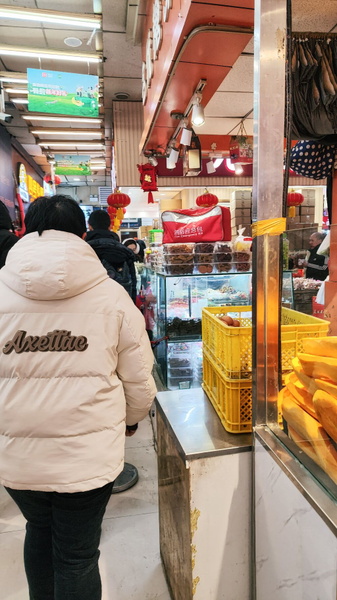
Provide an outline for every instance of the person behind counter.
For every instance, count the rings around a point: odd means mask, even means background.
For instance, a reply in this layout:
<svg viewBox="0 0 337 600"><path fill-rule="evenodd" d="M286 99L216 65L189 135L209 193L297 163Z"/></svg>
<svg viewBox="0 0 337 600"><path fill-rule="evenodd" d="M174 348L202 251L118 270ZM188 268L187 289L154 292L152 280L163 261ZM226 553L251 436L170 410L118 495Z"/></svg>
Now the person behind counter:
<svg viewBox="0 0 337 600"><path fill-rule="evenodd" d="M24 556L30 598L36 600L101 600L102 595L98 561L102 519L116 479L123 469L125 436L135 433L138 422L147 416L156 392L152 376L153 356L142 316L125 290L110 278L92 248L83 240L86 230L85 217L78 204L70 197L57 195L50 198L42 197L30 204L25 219L27 233L11 250L0 274L0 299L1 317L0 340L0 480L27 520Z"/></svg>
<svg viewBox="0 0 337 600"><path fill-rule="evenodd" d="M9 211L4 203L0 200L0 270L5 264L7 255L9 251L14 245L18 241L18 237L13 233L13 226Z"/></svg>
<svg viewBox="0 0 337 600"><path fill-rule="evenodd" d="M305 277L310 278L315 280L324 281L329 274L328 267L328 256L317 254L318 249L326 236L326 233L322 232L315 232L310 236L309 243L309 250L305 261L303 266L306 267Z"/></svg>

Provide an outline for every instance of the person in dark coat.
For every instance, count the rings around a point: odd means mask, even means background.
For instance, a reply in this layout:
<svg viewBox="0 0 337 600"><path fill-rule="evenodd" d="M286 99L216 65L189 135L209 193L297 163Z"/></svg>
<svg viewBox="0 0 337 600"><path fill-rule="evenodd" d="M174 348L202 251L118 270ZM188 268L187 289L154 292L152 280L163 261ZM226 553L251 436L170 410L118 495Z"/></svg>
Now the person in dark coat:
<svg viewBox="0 0 337 600"><path fill-rule="evenodd" d="M309 243L309 252L305 263L304 264L306 267L306 278L311 278L315 280L324 281L329 274L328 267L328 257L323 255L317 254L317 252L326 235L325 232L315 232L310 236Z"/></svg>
<svg viewBox="0 0 337 600"><path fill-rule="evenodd" d="M134 254L135 261L140 262L144 262L145 258L145 253L146 245L144 241L137 238L138 239L131 238L129 238L123 241L123 245L124 245L131 250Z"/></svg>
<svg viewBox="0 0 337 600"><path fill-rule="evenodd" d="M0 269L5 265L6 258L9 251L12 247L18 240L18 238L13 232L13 226L9 211L4 203L0 200Z"/></svg>
<svg viewBox="0 0 337 600"><path fill-rule="evenodd" d="M120 243L118 235L116 233L109 230L110 224L110 218L108 214L105 210L97 210L92 212L88 220L89 230L85 239L94 250L99 258L106 268L109 264L116 270L122 269L125 262L128 266L131 278L131 296L133 301L136 302L137 290L137 283L133 252Z"/></svg>

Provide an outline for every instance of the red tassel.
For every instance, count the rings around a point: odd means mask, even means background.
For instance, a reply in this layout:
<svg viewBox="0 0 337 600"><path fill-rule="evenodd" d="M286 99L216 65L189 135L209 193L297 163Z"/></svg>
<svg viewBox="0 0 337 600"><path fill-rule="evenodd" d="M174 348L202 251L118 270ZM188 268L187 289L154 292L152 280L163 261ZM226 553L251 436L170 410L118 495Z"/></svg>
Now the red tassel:
<svg viewBox="0 0 337 600"><path fill-rule="evenodd" d="M148 204L153 203L154 203L153 195L151 191L149 191L148 194Z"/></svg>

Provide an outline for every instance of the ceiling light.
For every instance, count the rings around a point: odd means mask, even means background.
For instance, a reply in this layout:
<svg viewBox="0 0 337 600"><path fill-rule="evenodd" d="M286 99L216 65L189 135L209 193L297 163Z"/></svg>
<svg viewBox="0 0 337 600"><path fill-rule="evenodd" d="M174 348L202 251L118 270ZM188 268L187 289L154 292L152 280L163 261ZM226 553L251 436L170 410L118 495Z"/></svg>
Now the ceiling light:
<svg viewBox="0 0 337 600"><path fill-rule="evenodd" d="M206 163L206 169L208 174L211 174L216 172L216 169L214 164L212 160L210 160L210 161Z"/></svg>
<svg viewBox="0 0 337 600"><path fill-rule="evenodd" d="M84 130L77 130L69 128L65 130L57 129L53 130L51 128L47 129L42 129L34 130L36 129L31 130L31 134L41 135L45 134L56 135L66 135L93 136L97 136L101 137L102 133L100 129L88 131Z"/></svg>
<svg viewBox="0 0 337 600"><path fill-rule="evenodd" d="M8 92L6 93L23 94L28 94L28 90L27 89L13 88L4 88L4 91Z"/></svg>
<svg viewBox="0 0 337 600"><path fill-rule="evenodd" d="M92 168L95 170L104 170L106 169L106 165L102 166L104 165L98 166L100 165L96 166L96 165Z"/></svg>
<svg viewBox="0 0 337 600"><path fill-rule="evenodd" d="M79 15L72 13L62 13L54 11L44 10L38 10L22 8L3 7L0 8L0 18L34 21L48 23L65 25L69 25L73 27L84 28L88 28L101 29L101 17L92 15L91 16Z"/></svg>
<svg viewBox="0 0 337 600"><path fill-rule="evenodd" d="M79 178L73 178L73 181L81 181L81 179Z"/></svg>
<svg viewBox="0 0 337 600"><path fill-rule="evenodd" d="M237 163L235 164L234 165L235 175L241 175L243 173L243 169L241 164Z"/></svg>
<svg viewBox="0 0 337 600"><path fill-rule="evenodd" d="M167 169L174 169L176 166L177 161L179 157L179 152L177 149L173 148L171 148L170 153L166 160L166 165Z"/></svg>
<svg viewBox="0 0 337 600"><path fill-rule="evenodd" d="M68 37L64 39L65 46L66 45L74 48L79 47L82 45L82 41L78 38L74 37Z"/></svg>
<svg viewBox="0 0 337 600"><path fill-rule="evenodd" d="M35 48L21 48L4 45L0 45L0 56L30 57L60 60L76 62L98 63L102 61L101 55L93 54L75 53L69 54L63 51L49 50L47 49L43 50Z"/></svg>
<svg viewBox="0 0 337 600"><path fill-rule="evenodd" d="M23 79L7 76L9 77L5 76L4 77L0 77L0 82L7 83L12 83L25 84L29 83L27 79Z"/></svg>
<svg viewBox="0 0 337 600"><path fill-rule="evenodd" d="M235 172L235 167L233 163L231 162L230 158L227 158L226 161L226 167L227 167L229 171L234 172Z"/></svg>
<svg viewBox="0 0 337 600"><path fill-rule="evenodd" d="M200 92L197 92L194 97L192 102L193 104L191 119L192 124L197 127L202 126L205 122L204 111L202 105L201 107L201 102L202 96Z"/></svg>
<svg viewBox="0 0 337 600"><path fill-rule="evenodd" d="M45 148L51 147L60 148L91 148L102 149L104 148L103 144L99 143L71 142L63 142L45 141L43 142L39 142L38 145Z"/></svg>
<svg viewBox="0 0 337 600"><path fill-rule="evenodd" d="M148 161L152 166L156 166L158 165L158 161L156 157L152 155L148 157Z"/></svg>
<svg viewBox="0 0 337 600"><path fill-rule="evenodd" d="M60 117L44 115L38 115L30 114L28 115L21 115L24 120L37 121L65 122L69 122L77 124L78 123L82 123L101 124L103 119L95 118L78 118L66 117L60 116Z"/></svg>
<svg viewBox="0 0 337 600"><path fill-rule="evenodd" d="M214 166L216 170L222 163L224 159L222 158L216 158L214 162Z"/></svg>
<svg viewBox="0 0 337 600"><path fill-rule="evenodd" d="M13 103L20 104L28 104L28 99L26 98L11 98L11 100Z"/></svg>
<svg viewBox="0 0 337 600"><path fill-rule="evenodd" d="M182 145L189 146L191 142L192 134L192 129L190 129L184 126L184 127L182 130L182 134L180 140L180 142Z"/></svg>

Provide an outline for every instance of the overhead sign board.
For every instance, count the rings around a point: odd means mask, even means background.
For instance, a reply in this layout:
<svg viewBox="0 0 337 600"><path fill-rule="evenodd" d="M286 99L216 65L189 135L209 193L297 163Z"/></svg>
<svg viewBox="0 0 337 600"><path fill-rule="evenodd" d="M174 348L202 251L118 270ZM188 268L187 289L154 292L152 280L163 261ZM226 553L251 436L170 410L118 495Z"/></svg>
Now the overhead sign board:
<svg viewBox="0 0 337 600"><path fill-rule="evenodd" d="M55 174L60 175L80 175L84 176L91 175L92 173L89 162L90 162L90 155L55 155Z"/></svg>
<svg viewBox="0 0 337 600"><path fill-rule="evenodd" d="M99 115L98 98L99 81L97 76L62 72L27 68L28 88L28 110L34 112L48 113L79 116L96 117Z"/></svg>

